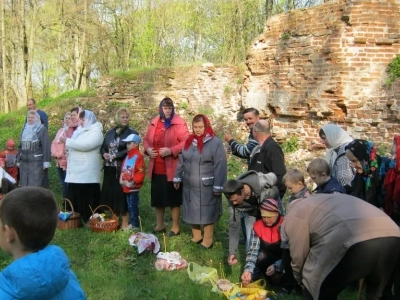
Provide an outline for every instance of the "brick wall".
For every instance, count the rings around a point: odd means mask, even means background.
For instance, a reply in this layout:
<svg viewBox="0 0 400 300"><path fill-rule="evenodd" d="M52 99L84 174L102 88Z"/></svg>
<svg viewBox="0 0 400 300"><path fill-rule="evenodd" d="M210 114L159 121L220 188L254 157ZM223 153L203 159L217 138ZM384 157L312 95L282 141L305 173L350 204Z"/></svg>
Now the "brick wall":
<svg viewBox="0 0 400 300"><path fill-rule="evenodd" d="M264 113L273 120L275 134L279 141L295 133L302 141L311 142L317 141L319 128L325 124L333 122L343 126L353 137L369 139L376 142L390 141L394 133L400 133L400 83L387 88L385 70L389 62L400 53L400 0L364 0L352 1L332 1L313 8L293 11L271 17L267 22L263 33L254 42L250 49L246 63L248 68L242 91L243 106L264 108Z"/></svg>

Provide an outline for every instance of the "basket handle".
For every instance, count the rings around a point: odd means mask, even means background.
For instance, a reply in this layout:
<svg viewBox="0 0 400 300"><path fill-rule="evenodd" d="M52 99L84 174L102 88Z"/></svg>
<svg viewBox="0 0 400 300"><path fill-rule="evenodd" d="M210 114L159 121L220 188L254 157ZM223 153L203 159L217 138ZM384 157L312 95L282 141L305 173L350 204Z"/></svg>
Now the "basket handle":
<svg viewBox="0 0 400 300"><path fill-rule="evenodd" d="M61 204L60 210L62 210L62 204L66 202L68 202L72 210L72 213L76 212L74 210L74 208L72 203L69 199L65 198L64 198ZM66 205L65 208L66 210Z"/></svg>
<svg viewBox="0 0 400 300"><path fill-rule="evenodd" d="M93 214L101 207L105 206L106 207L109 209L113 216L115 215L112 209L107 205L100 205L98 206L93 210Z"/></svg>

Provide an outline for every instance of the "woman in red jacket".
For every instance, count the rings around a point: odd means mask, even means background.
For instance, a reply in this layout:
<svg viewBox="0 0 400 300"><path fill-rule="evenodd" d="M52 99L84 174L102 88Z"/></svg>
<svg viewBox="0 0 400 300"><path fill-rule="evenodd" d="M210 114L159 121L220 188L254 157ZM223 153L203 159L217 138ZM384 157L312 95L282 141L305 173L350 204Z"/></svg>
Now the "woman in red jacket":
<svg viewBox="0 0 400 300"><path fill-rule="evenodd" d="M144 138L144 144L145 154L149 156L149 162L148 173L151 180L151 206L155 208L157 224L153 232L165 232L164 219L165 208L170 206L173 224L168 236L172 237L180 234L180 227L179 223L180 211L180 207L182 204L182 186L177 191L173 185L173 180L178 163L178 156L182 151L185 141L189 134L187 126L185 122L182 118L175 114L173 102L170 98L164 98L159 105L159 115L152 120L150 125Z"/></svg>

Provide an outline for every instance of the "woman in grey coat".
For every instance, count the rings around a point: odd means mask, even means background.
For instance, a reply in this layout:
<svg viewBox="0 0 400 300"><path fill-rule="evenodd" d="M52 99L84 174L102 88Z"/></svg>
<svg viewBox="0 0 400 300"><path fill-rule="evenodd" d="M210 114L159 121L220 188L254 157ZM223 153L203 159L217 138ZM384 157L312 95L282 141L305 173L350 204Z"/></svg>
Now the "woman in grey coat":
<svg viewBox="0 0 400 300"><path fill-rule="evenodd" d="M182 183L183 191L183 220L191 225L192 231L192 242L199 244L205 249L209 249L213 247L213 239L214 223L216 223L222 212L222 204L221 197L223 186L227 178L227 163L225 150L222 141L216 137L211 127L210 122L206 116L199 114L194 117L192 123L193 134L188 137L185 143L184 149L181 154L174 180L174 185L177 190ZM203 226L204 233L202 237L201 226Z"/></svg>
<svg viewBox="0 0 400 300"><path fill-rule="evenodd" d="M50 166L51 156L51 150L50 152L51 145L47 129L41 123L39 114L34 110L29 110L27 114L27 121L22 132L20 142L18 160L19 158L20 186L31 186L48 187L47 178L47 170Z"/></svg>

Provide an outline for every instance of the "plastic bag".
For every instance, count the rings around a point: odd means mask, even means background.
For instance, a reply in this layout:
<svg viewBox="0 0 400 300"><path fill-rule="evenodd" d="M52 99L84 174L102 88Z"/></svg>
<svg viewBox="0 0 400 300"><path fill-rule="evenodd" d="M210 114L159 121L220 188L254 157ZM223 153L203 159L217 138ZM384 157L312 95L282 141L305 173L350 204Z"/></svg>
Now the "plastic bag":
<svg viewBox="0 0 400 300"><path fill-rule="evenodd" d="M60 211L59 214L59 218L63 221L65 221L71 216L72 212L66 212Z"/></svg>
<svg viewBox="0 0 400 300"><path fill-rule="evenodd" d="M241 285L230 283L230 287L223 290L220 289L218 280L213 282L212 281L213 287L212 291L222 294L229 300L251 300L266 299L270 294L265 288L266 284L262 279L249 284L243 288ZM226 283L225 286L229 286Z"/></svg>
<svg viewBox="0 0 400 300"><path fill-rule="evenodd" d="M217 269L209 267L204 267L192 262L188 265L187 271L190 279L196 283L201 284L203 284L209 282L216 282L218 279Z"/></svg>

